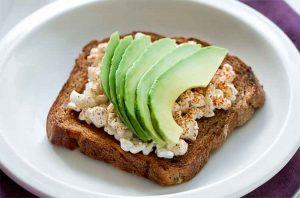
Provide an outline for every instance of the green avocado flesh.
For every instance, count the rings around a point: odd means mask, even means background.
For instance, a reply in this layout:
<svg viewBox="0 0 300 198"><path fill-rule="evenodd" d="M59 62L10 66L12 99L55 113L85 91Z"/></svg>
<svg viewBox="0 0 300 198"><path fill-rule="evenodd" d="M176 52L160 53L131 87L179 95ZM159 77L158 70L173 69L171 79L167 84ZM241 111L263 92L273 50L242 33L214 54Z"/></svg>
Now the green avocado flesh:
<svg viewBox="0 0 300 198"><path fill-rule="evenodd" d="M105 54L102 60L100 67L101 72L100 73L100 77L103 90L106 96L110 99L109 82L109 75L111 63L111 60L114 54L115 49L117 46L120 40L118 32L116 32L112 34L108 43Z"/></svg>
<svg viewBox="0 0 300 198"><path fill-rule="evenodd" d="M227 50L223 48L212 46L201 48L201 45L187 43L177 46L174 40L168 38L164 38L151 43L151 37L146 35L134 38L130 35L120 39L119 35L116 31L111 36L104 56L100 66L101 70L100 75L103 92L107 96L114 106L116 112L125 125L142 141L148 141L152 140L159 146L166 144L177 144L181 135L183 130L175 121L172 114L173 107L176 100L182 93L188 89L196 87L206 87L209 83L220 65L227 54Z"/></svg>
<svg viewBox="0 0 300 198"><path fill-rule="evenodd" d="M125 123L141 140L146 141L151 139L147 136L143 131L137 130L133 127L125 112L124 93L125 77L127 72L129 68L133 66L133 64L144 52L150 45L151 44L151 40L150 36L142 36L144 37L134 39L125 51L120 62L115 74L116 78L116 85L117 103L121 116Z"/></svg>
<svg viewBox="0 0 300 198"><path fill-rule="evenodd" d="M183 44L175 49L150 68L141 78L138 84L136 91L136 96L135 111L138 121L141 125L143 129L149 133L153 138L156 143L162 144L163 140L153 127L150 115L150 111L148 107L148 94L151 87L154 81L161 75L181 60L191 55L201 48L199 45L193 44Z"/></svg>
<svg viewBox="0 0 300 198"><path fill-rule="evenodd" d="M118 45L115 50L114 54L111 61L111 65L109 75L109 85L110 95L110 99L114 106L120 118L123 122L125 122L121 116L120 111L118 107L117 102L115 78L116 71L118 68L120 62L125 51L131 43L133 40L132 36L130 35L131 36L127 36L120 40L120 41Z"/></svg>
<svg viewBox="0 0 300 198"><path fill-rule="evenodd" d="M156 63L160 60L166 55L176 48L176 44L174 40L168 38L164 38L155 42L136 60L131 68L127 71L125 79L125 93L124 97L125 105L125 109L128 117L131 123L136 130L140 130L141 132L146 133L141 127L136 117L135 113L136 93L136 89L142 75ZM148 133L147 136L152 137Z"/></svg>
<svg viewBox="0 0 300 198"><path fill-rule="evenodd" d="M188 89L198 87L206 87L209 83L224 59L227 53L227 50L223 48L213 46L209 46L200 49L192 55L182 60L160 76L153 84L150 90L148 98L148 104L151 116L152 124L156 132L169 144L173 145L179 142L180 135L182 134L183 130L175 121L172 115L172 111L175 101L182 93Z"/></svg>

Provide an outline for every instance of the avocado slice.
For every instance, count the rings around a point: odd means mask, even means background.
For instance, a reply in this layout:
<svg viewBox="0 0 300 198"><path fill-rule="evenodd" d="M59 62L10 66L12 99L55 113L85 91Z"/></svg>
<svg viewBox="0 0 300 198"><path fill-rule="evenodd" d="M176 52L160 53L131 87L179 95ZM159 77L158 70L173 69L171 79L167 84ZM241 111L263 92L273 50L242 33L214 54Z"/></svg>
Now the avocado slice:
<svg viewBox="0 0 300 198"><path fill-rule="evenodd" d="M175 121L172 115L172 108L177 98L187 89L198 87L206 87L209 83L225 57L228 51L223 48L213 46L209 46L200 49L194 54L179 62L162 75L155 81L150 90L148 99L148 103L150 110L153 127L163 138L168 143L172 145L178 143L181 133L182 135L183 130Z"/></svg>
<svg viewBox="0 0 300 198"><path fill-rule="evenodd" d="M114 54L111 61L111 65L109 75L109 84L110 96L110 100L113 104L117 113L122 121L125 122L122 117L120 113L119 106L118 108L117 102L115 78L116 71L118 68L120 62L125 51L131 43L133 40L132 36L130 35L129 35L120 40L119 44L118 45L115 50Z"/></svg>
<svg viewBox="0 0 300 198"><path fill-rule="evenodd" d="M136 89L140 79L145 72L149 69L157 62L166 55L176 48L176 44L175 41L169 38L165 38L154 42L134 63L132 67L127 71L125 79L125 87L124 89L125 93L124 97L125 105L125 109L128 117L131 123L136 130L143 130L138 121L135 114L136 93ZM144 130L143 133L147 133ZM149 133L149 137L151 137Z"/></svg>
<svg viewBox="0 0 300 198"><path fill-rule="evenodd" d="M120 40L118 32L114 32L111 36L107 46L105 54L101 62L100 67L100 77L103 90L105 95L110 99L109 84L109 75L111 63L111 60L114 54L115 49L117 46Z"/></svg>
<svg viewBox="0 0 300 198"><path fill-rule="evenodd" d="M120 112L125 123L141 140L146 141L150 139L143 131L136 130L131 124L127 116L125 111L124 96L124 91L125 79L126 73L130 67L132 67L133 63L139 58L150 45L151 44L151 40L150 36L144 36L137 38L135 38L125 51L123 55L118 68L116 72L116 86L117 102Z"/></svg>
<svg viewBox="0 0 300 198"><path fill-rule="evenodd" d="M142 76L138 84L136 92L136 98L135 111L137 119L141 125L144 130L151 134L151 136L157 144L162 144L163 140L153 127L148 106L148 97L149 91L154 81L161 75L181 60L191 55L201 48L199 45L193 44L184 44L179 46L154 65Z"/></svg>

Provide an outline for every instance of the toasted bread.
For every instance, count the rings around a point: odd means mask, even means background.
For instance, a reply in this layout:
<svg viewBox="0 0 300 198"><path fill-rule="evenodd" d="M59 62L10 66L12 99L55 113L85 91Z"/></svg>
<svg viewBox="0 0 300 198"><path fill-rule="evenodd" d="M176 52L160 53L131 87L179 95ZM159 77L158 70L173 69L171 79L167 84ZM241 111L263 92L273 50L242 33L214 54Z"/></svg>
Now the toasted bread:
<svg viewBox="0 0 300 198"><path fill-rule="evenodd" d="M195 176L206 163L212 151L220 147L227 137L235 128L240 126L247 122L253 115L256 109L263 106L265 98L263 89L249 66L236 57L228 54L223 63L228 63L233 66L236 73L236 77L233 83L238 91L236 102L228 111L216 110L214 117L208 118L202 118L198 120L199 126L199 134L196 140L189 143L189 147L187 153L182 156L178 156L171 159L158 158L153 152L148 155L139 154L132 154L121 149L119 142L109 135L102 129L78 120L78 113L64 107L68 102L71 91L83 92L87 79L87 67L91 64L86 60L91 48L95 47L100 43L108 41L108 38L99 41L93 40L85 46L77 59L69 78L63 87L51 108L48 115L47 122L47 134L50 142L56 145L60 145L70 149L74 149L79 148L81 152L95 159L104 161L114 166L131 173L145 177L162 185L172 185L181 183L189 180ZM205 46L210 44L193 38L175 37L177 43L183 43L192 40ZM154 33L145 32L145 34L151 35L152 40L156 40L164 37ZM133 31L132 35L136 34Z"/></svg>

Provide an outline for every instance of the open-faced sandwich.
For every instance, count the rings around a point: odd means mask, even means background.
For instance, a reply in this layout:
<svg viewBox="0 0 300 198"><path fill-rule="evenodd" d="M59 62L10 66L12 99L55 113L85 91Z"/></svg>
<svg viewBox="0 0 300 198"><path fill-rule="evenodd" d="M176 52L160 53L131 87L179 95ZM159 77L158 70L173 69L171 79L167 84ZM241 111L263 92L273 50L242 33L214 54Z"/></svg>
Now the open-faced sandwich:
<svg viewBox="0 0 300 198"><path fill-rule="evenodd" d="M252 117L256 109L262 107L264 103L264 91L250 68L237 57L229 55L227 49L215 46L211 46L207 43L193 38L176 37L168 38L157 34L144 32L135 32L121 36L117 33L113 33L110 37L99 41L92 41L84 47L68 80L63 87L49 112L47 122L47 134L49 139L53 144L65 146L70 149L79 148L81 152L95 159L102 160L128 172L143 176L163 185L178 184L187 181L196 175L207 161L211 152L221 146L229 134L237 127L242 125Z"/></svg>

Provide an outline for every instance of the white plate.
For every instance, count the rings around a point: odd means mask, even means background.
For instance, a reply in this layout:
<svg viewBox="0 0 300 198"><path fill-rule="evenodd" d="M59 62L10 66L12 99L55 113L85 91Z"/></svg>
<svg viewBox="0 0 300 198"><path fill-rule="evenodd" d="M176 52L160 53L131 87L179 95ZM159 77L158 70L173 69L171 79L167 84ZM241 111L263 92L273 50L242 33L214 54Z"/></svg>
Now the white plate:
<svg viewBox="0 0 300 198"><path fill-rule="evenodd" d="M200 0L172 1L164 0L160 1L132 0L121 1L87 0L62 0L49 5L39 10L21 22L0 42L0 110L0 158L1 168L18 183L37 195L89 197L118 196L165 195L215 197L240 196L252 190L270 178L284 166L299 146L300 139L298 124L300 116L299 96L300 84L300 66L299 54L289 39L271 22L250 8L236 1L210 1ZM104 163L89 158L76 151L72 152L64 148L53 146L47 140L45 126L47 113L73 66L74 60L83 46L90 40L107 36L115 30L125 33L134 30L147 30L169 35L194 36L229 49L231 53L239 56L251 66L263 85L266 92L266 104L249 123L234 132L220 149L212 155L208 163L196 177L187 183L170 187L159 186L143 178L126 173Z"/></svg>

